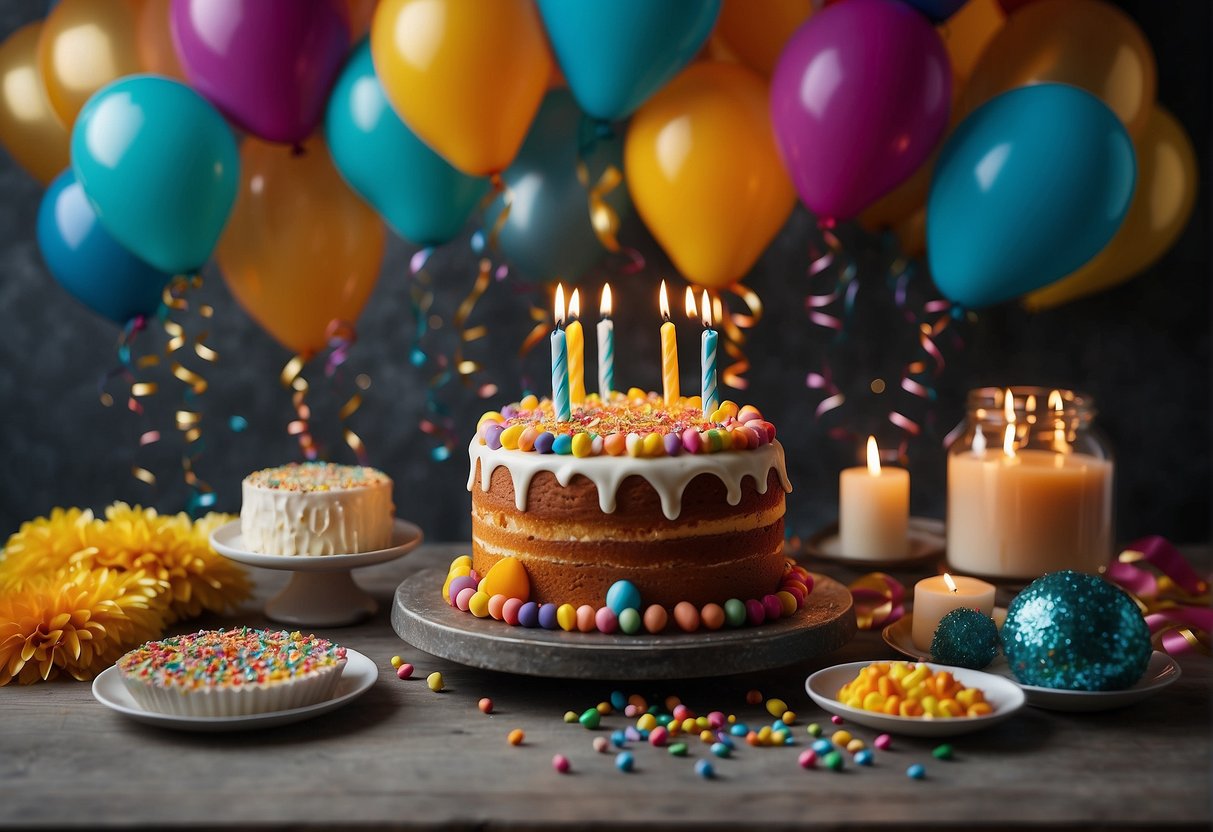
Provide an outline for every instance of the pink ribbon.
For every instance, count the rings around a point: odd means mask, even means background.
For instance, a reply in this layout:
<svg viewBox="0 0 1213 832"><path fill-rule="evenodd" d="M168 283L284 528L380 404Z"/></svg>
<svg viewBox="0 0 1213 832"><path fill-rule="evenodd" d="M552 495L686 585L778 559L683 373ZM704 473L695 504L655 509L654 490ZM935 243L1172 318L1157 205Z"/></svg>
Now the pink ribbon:
<svg viewBox="0 0 1213 832"><path fill-rule="evenodd" d="M1213 629L1213 611L1210 607L1210 581L1201 576L1172 544L1161 536L1150 536L1131 543L1106 569L1104 576L1132 594L1145 613L1145 620L1156 643L1169 653L1175 655L1196 651L1210 654L1208 642Z"/></svg>

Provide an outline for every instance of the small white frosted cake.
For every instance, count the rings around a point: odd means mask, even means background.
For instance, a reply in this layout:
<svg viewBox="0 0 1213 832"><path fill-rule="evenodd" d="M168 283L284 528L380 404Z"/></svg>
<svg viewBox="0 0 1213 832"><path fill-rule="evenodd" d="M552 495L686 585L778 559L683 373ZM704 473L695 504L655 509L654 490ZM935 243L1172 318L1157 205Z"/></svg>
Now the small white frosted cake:
<svg viewBox="0 0 1213 832"><path fill-rule="evenodd" d="M309 462L259 470L245 478L242 485L241 527L244 547L251 552L278 555L319 556L360 553L389 548L392 535L394 510L391 479L375 468Z"/></svg>

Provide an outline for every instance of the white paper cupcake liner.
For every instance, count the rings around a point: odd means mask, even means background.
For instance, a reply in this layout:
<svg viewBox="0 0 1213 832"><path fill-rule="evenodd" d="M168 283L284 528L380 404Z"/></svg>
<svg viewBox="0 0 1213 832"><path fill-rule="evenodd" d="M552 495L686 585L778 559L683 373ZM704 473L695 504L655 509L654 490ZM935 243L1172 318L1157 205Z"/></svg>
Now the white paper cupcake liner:
<svg viewBox="0 0 1213 832"><path fill-rule="evenodd" d="M239 687L185 689L176 687L158 687L138 678L122 677L123 683L138 705L145 710L181 716L217 717L240 716L289 710L319 703L333 697L346 662L343 658L336 666L322 668L305 677L270 683L252 683Z"/></svg>

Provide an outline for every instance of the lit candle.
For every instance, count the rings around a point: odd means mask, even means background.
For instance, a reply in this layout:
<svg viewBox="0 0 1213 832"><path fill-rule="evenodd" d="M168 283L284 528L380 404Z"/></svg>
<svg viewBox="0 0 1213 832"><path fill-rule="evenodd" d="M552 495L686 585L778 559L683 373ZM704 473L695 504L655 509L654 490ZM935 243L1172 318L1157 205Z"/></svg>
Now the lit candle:
<svg viewBox="0 0 1213 832"><path fill-rule="evenodd" d="M949 574L922 579L915 585L914 602L912 613L912 639L916 648L924 652L930 650L932 640L942 618L954 609L963 608L974 609L989 617L993 612L995 586L975 578L959 576L954 578Z"/></svg>
<svg viewBox="0 0 1213 832"><path fill-rule="evenodd" d="M874 437L869 437L867 445L867 465L843 470L840 476L839 530L842 556L865 560L894 560L905 556L908 550L908 526L910 481L909 472L902 468L882 468L879 459L879 451Z"/></svg>
<svg viewBox="0 0 1213 832"><path fill-rule="evenodd" d="M705 289L702 295L701 316L704 329L701 342L701 395L704 415L708 416L718 408L719 402L717 383L718 366L717 353L718 334L713 328L712 303Z"/></svg>
<svg viewBox="0 0 1213 832"><path fill-rule="evenodd" d="M671 320L666 284L663 279L660 287L659 302L663 323L660 329L662 369L664 400L667 405L673 404L680 396L679 374L675 325Z"/></svg>
<svg viewBox="0 0 1213 832"><path fill-rule="evenodd" d="M584 377L584 341L582 324L579 320L580 310L579 289L574 289L569 301L568 314L569 321L565 328L569 369L569 391L571 405L580 405L584 403L586 393Z"/></svg>
<svg viewBox="0 0 1213 832"><path fill-rule="evenodd" d="M563 284L558 284L556 292L554 313L555 327L551 335L552 370L553 392L552 399L556 417L559 421L566 421L572 418L569 397L569 379L566 335L564 331L565 307Z"/></svg>
<svg viewBox="0 0 1213 832"><path fill-rule="evenodd" d="M612 298L609 284L604 284L600 304L600 319L597 325L598 359L598 387L600 399L607 400L613 387L614 341L612 314Z"/></svg>

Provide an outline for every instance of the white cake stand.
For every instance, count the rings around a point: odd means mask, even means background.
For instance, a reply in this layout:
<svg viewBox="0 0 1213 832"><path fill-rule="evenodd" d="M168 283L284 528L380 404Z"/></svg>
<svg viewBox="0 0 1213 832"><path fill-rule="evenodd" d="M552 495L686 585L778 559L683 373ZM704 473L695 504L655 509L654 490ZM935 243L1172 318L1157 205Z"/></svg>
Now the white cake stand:
<svg viewBox="0 0 1213 832"><path fill-rule="evenodd" d="M240 521L233 521L215 530L210 537L211 544L220 555L245 565L293 572L289 584L266 603L266 616L274 621L305 626L339 626L353 624L375 613L378 603L354 582L350 570L390 561L402 556L419 545L423 539L423 532L415 524L398 519L393 522L392 547L365 553L316 556L271 555L247 551L243 544Z"/></svg>

